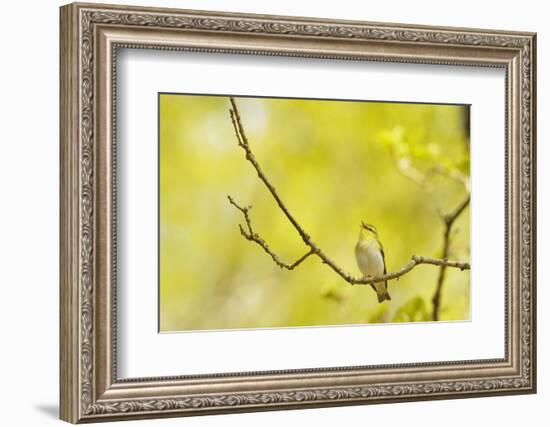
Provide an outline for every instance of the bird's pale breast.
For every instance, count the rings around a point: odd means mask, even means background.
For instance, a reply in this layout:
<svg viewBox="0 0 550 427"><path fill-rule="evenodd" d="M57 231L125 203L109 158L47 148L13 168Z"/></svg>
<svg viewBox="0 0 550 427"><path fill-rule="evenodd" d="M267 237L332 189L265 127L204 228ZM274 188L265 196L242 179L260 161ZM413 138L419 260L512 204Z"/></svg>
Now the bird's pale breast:
<svg viewBox="0 0 550 427"><path fill-rule="evenodd" d="M364 276L376 276L384 274L384 263L380 249L375 240L369 240L371 239L359 242L356 247L356 251L355 251L357 263L360 270Z"/></svg>

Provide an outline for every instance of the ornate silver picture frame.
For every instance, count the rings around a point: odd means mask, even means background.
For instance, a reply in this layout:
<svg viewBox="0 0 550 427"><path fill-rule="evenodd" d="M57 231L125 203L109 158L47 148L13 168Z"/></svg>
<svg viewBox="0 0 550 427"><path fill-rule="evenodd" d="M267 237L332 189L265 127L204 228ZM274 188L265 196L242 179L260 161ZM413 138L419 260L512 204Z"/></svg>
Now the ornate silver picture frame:
<svg viewBox="0 0 550 427"><path fill-rule="evenodd" d="M60 120L61 153L60 286L60 417L72 423L299 408L530 393L536 392L536 130L535 126L536 36L532 33L344 21L75 3L61 7ZM121 48L183 51L365 61L502 68L506 76L502 95L505 99L505 181L505 275L504 358L492 359L301 369L164 377L120 379L117 374L117 279L116 188L116 72L117 50Z"/></svg>

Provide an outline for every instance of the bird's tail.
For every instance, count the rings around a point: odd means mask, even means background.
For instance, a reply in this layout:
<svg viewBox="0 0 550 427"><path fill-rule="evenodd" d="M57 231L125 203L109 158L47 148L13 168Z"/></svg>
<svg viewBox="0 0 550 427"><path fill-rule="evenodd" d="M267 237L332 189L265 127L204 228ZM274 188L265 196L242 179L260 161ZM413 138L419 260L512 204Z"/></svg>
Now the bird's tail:
<svg viewBox="0 0 550 427"><path fill-rule="evenodd" d="M377 294L378 302L381 303L385 301L386 300L390 301L391 299L387 289L387 284L383 287L384 288L380 287L377 289Z"/></svg>

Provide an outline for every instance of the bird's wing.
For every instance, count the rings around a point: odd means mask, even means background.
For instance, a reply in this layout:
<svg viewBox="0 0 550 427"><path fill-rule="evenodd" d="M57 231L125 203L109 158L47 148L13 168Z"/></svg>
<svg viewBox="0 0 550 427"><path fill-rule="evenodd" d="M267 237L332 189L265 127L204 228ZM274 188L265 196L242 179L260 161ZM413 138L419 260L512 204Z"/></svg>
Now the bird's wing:
<svg viewBox="0 0 550 427"><path fill-rule="evenodd" d="M377 242L380 248L380 250L382 257L384 268L384 275L387 274L387 269L385 259L385 255L383 247L380 241L380 240L377 239ZM387 288L387 280L385 283L385 284Z"/></svg>

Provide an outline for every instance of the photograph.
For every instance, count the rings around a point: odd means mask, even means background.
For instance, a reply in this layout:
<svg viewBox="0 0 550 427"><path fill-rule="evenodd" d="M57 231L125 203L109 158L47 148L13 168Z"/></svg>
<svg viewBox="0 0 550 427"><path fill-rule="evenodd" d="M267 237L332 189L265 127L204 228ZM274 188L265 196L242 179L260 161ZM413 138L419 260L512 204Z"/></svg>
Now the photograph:
<svg viewBox="0 0 550 427"><path fill-rule="evenodd" d="M415 103L378 100L339 100L172 93L158 93L159 332L173 332L267 328L302 327L470 320L470 105Z"/></svg>

